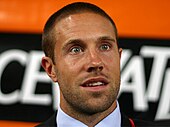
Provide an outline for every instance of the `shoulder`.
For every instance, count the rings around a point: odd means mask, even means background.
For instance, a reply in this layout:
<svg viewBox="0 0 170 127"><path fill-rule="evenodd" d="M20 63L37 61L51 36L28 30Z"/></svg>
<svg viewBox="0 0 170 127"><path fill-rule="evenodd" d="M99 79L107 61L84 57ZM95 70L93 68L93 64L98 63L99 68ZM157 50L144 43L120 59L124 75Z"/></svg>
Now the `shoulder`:
<svg viewBox="0 0 170 127"><path fill-rule="evenodd" d="M155 121L155 124L159 127L170 127L170 118L169 120L165 120Z"/></svg>
<svg viewBox="0 0 170 127"><path fill-rule="evenodd" d="M122 120L122 125L120 126L125 127L156 127L156 124L154 122L150 121L146 121L138 119L132 119L128 117L122 113L121 114L122 118L121 122Z"/></svg>
<svg viewBox="0 0 170 127"><path fill-rule="evenodd" d="M36 126L34 127L57 127L56 119L56 115L57 113L54 114L54 115L50 117L47 121L43 122Z"/></svg>
<svg viewBox="0 0 170 127"><path fill-rule="evenodd" d="M136 119L134 119L135 127L170 127L170 120L166 120L156 121L147 121Z"/></svg>
<svg viewBox="0 0 170 127"><path fill-rule="evenodd" d="M133 119L134 122L136 127L156 127L156 126L155 122L151 121L146 121L138 119Z"/></svg>

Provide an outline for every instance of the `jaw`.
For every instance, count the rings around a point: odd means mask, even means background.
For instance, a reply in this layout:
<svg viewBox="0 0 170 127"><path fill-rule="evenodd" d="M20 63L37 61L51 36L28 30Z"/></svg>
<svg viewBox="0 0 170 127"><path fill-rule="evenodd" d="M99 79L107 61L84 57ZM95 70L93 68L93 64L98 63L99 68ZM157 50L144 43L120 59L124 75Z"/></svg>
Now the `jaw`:
<svg viewBox="0 0 170 127"><path fill-rule="evenodd" d="M65 100L62 93L60 95L61 99L60 106L63 111L70 116L82 122L88 126L89 127L93 127L103 119L111 113L113 112L117 105L116 104L116 100L113 102L112 102L111 106L106 108L106 109L100 111L96 111L92 113L93 112L89 113L91 112L88 113L77 108L77 107L70 105L70 103ZM99 104L96 100L96 105L98 105ZM97 109L97 107L94 107L92 108ZM97 101L101 102L101 100L99 100ZM92 99L91 101L93 101Z"/></svg>

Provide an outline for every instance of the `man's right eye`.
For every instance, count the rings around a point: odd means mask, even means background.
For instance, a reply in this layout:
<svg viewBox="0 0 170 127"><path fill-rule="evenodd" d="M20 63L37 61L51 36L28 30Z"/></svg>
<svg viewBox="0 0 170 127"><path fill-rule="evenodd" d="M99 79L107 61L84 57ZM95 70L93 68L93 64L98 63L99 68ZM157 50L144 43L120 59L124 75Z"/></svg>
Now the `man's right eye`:
<svg viewBox="0 0 170 127"><path fill-rule="evenodd" d="M71 48L70 52L74 54L76 54L82 52L82 48L80 47L75 47Z"/></svg>

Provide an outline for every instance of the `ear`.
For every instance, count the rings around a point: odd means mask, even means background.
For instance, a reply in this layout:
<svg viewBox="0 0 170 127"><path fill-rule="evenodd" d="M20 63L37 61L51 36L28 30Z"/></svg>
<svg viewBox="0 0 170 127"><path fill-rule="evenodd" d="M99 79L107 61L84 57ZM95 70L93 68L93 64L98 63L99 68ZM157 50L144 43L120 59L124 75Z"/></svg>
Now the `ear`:
<svg viewBox="0 0 170 127"><path fill-rule="evenodd" d="M121 60L121 57L123 49L121 48L118 49L118 50L120 58Z"/></svg>
<svg viewBox="0 0 170 127"><path fill-rule="evenodd" d="M42 64L42 66L50 78L55 82L57 82L57 77L54 67L55 69L55 65L54 65L52 60L51 59L51 58L44 56L46 57L43 57L41 62Z"/></svg>

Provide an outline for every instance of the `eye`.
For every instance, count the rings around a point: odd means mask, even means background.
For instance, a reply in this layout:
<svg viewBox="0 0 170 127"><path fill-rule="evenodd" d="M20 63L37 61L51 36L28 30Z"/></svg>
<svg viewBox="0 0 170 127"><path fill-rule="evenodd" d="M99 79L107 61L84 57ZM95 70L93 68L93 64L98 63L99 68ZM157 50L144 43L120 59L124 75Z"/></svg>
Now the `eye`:
<svg viewBox="0 0 170 127"><path fill-rule="evenodd" d="M100 50L105 51L109 50L111 48L110 45L106 44L102 44L100 47Z"/></svg>
<svg viewBox="0 0 170 127"><path fill-rule="evenodd" d="M82 52L82 48L80 47L75 47L71 48L70 52L74 54L76 54Z"/></svg>

